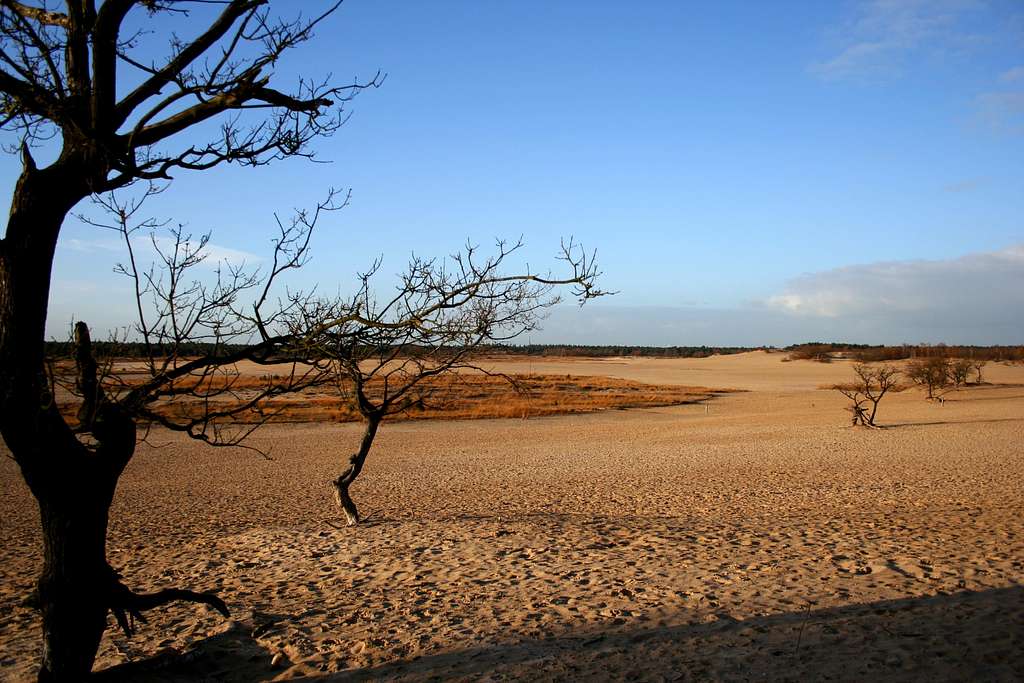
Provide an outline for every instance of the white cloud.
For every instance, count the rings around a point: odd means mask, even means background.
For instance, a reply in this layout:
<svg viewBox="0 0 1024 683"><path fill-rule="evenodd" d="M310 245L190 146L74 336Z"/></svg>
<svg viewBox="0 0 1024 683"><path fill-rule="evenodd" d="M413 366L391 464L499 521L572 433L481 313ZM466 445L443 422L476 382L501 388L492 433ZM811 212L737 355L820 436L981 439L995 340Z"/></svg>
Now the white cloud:
<svg viewBox="0 0 1024 683"><path fill-rule="evenodd" d="M904 327L932 328L936 325L950 329L973 325L980 331L1015 324L1019 336L1024 336L1024 244L1017 244L999 251L970 254L956 259L882 262L852 266L803 275L792 280L782 293L768 298L764 303L768 308L792 315L828 318L838 320L866 322L878 327L896 323Z"/></svg>
<svg viewBox="0 0 1024 683"><path fill-rule="evenodd" d="M976 253L953 259L898 261L869 263L802 275L791 280L781 292L764 300L733 309L689 307L618 306L611 302L599 302L582 308L566 306L555 309L542 330L519 342L636 345L780 346L809 341L833 341L876 344L922 343L979 344L1024 344L1024 242L995 252Z"/></svg>
<svg viewBox="0 0 1024 683"><path fill-rule="evenodd" d="M963 14L982 6L972 0L874 0L860 4L853 17L835 30L842 38L837 40L838 52L832 57L811 65L809 71L824 79L829 80L889 78L899 74L907 57L916 52L927 50L934 53L953 52L985 39L957 29Z"/></svg>

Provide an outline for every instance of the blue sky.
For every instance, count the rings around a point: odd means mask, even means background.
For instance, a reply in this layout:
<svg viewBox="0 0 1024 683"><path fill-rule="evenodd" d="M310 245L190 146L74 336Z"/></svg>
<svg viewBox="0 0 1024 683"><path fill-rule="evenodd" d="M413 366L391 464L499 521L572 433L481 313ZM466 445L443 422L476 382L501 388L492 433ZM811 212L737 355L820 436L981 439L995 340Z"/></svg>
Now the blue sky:
<svg viewBox="0 0 1024 683"><path fill-rule="evenodd" d="M355 273L383 254L385 273L400 271L409 254L445 255L465 242L523 235L531 265L551 264L560 236L572 235L598 251L604 287L621 293L581 309L559 308L533 342L652 344L784 344L815 339L870 342L1024 343L1024 5L1011 0L877 0L873 2L644 2L376 2L348 0L310 42L279 67L276 79L282 88L301 73L347 81L386 71L386 84L351 103L352 118L336 136L318 145L322 165L293 160L263 169L223 169L195 175L180 172L170 190L150 205L154 214L213 234L213 244L259 257L267 252L275 213L314 203L330 185L352 189L352 205L332 217L315 239L316 256L298 283L347 292ZM132 321L127 284L109 271L123 255L107 234L69 222L62 237L50 314L50 334L62 337L72 316L109 328ZM16 178L15 159L5 158L0 173L5 188ZM301 3L280 2L286 12Z"/></svg>

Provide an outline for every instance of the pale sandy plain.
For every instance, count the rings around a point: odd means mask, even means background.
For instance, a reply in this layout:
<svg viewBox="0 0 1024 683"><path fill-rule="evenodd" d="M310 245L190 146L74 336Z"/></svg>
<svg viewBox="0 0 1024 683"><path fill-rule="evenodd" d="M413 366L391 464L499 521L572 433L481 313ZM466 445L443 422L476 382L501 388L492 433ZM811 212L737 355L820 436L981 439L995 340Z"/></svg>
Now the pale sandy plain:
<svg viewBox="0 0 1024 683"><path fill-rule="evenodd" d="M109 558L137 590L155 590L172 585L219 591L234 612L228 621L204 607L173 606L155 612L130 640L110 626L97 662L103 680L705 680L1023 680L1024 666L1024 366L988 365L985 385L952 394L941 407L910 391L885 400L879 417L886 430L851 429L841 396L816 387L848 378L848 363L782 362L782 354L755 353L698 360L536 360L502 364L505 371L607 375L644 381L747 389L698 405L537 419L386 423L354 493L371 520L357 529L337 529L328 481L358 438L358 425L285 425L265 427L253 440L273 453L270 461L243 451L212 450L162 433L141 449L123 476L112 514ZM39 565L37 513L11 459L0 457L0 678L27 680L36 663L38 620L21 602Z"/></svg>

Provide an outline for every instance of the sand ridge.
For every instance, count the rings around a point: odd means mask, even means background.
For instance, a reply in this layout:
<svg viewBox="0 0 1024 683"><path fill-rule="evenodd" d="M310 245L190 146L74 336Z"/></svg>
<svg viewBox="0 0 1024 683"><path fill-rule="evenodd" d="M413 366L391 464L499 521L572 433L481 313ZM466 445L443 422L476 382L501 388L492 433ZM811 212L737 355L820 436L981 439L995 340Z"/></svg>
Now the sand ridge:
<svg viewBox="0 0 1024 683"><path fill-rule="evenodd" d="M1024 496L1020 488L1024 465L1024 367L986 367L988 385L957 393L939 407L908 391L882 403L882 431L848 429L841 396L815 387L846 378L845 364L781 363L775 353L687 361L622 360L614 369L630 380L661 372L660 382L700 383L726 366L748 392L721 396L709 406L687 406L537 419L387 423L353 493L371 518L361 528L337 530L327 481L358 438L358 425L279 425L266 427L254 438L274 456L266 461L245 452L212 451L169 434L155 434L158 447L143 446L122 479L112 517L109 558L135 588L153 590L172 585L219 591L234 611L229 622L204 608L172 607L155 612L134 639L108 630L97 665L110 677L131 680L269 680L297 677L335 680L520 679L757 680L858 679L1015 680L1024 676ZM17 681L32 675L38 618L19 604L37 569L36 514L12 461L0 460L0 580L0 677Z"/></svg>

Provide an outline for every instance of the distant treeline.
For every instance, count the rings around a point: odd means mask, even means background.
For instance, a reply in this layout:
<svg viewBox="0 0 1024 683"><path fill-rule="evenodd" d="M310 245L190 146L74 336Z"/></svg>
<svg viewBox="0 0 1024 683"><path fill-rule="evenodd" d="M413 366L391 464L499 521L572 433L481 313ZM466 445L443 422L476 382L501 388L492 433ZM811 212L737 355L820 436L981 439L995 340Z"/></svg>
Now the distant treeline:
<svg viewBox="0 0 1024 683"><path fill-rule="evenodd" d="M93 341L92 345L95 356L102 358L144 358L148 356L146 344L138 342L125 342ZM227 356L246 347L241 344L223 344L201 343L192 342L180 344L175 348L178 356L192 357L205 356ZM46 343L46 352L49 357L54 358L71 357L74 353L74 343L70 341L51 341ZM153 348L154 357L163 357L169 355L172 350L168 347L162 347L156 344Z"/></svg>
<svg viewBox="0 0 1024 683"><path fill-rule="evenodd" d="M700 358L718 354L733 354L762 349L766 347L730 347L684 346L662 347L638 346L542 345L538 344L518 345L503 345L482 346L477 350L481 353L491 355L539 356L614 357L623 356L673 358ZM93 342L94 352L100 357L144 358L147 354L146 345L136 342ZM228 355L242 349L244 345L191 343L181 345L176 349L178 356ZM73 342L47 342L47 354L52 357L70 357L73 353ZM166 355L171 350L154 347L154 356L159 357Z"/></svg>
<svg viewBox="0 0 1024 683"><path fill-rule="evenodd" d="M943 344L920 344L914 345L906 344L895 346L813 342L789 346L785 348L792 360L816 360L822 362L828 362L837 356L848 357L862 362L889 361L917 358L961 358L994 361L1024 361L1024 346L987 346L965 345L954 346Z"/></svg>
<svg viewBox="0 0 1024 683"><path fill-rule="evenodd" d="M889 346L830 342L810 342L784 347L790 359L828 362L837 357L844 357L866 362L934 357L965 358L994 361L1024 361L1024 346L954 346L942 344L930 345L925 344ZM777 350L773 347L672 346L668 347L601 345L558 345L536 344L517 345L507 344L480 347L479 352L489 355L575 357L611 357L700 358L716 355L726 355L761 350ZM147 356L146 345L136 342L98 342L93 342L94 351L98 357L143 358ZM191 357L208 355L223 356L242 350L245 345L235 344L186 343L176 347L177 355ZM73 356L73 342L47 342L47 355L56 358ZM166 356L171 350L154 347L154 357Z"/></svg>
<svg viewBox="0 0 1024 683"><path fill-rule="evenodd" d="M566 356L589 357L617 357L624 356L670 358L701 358L717 354L721 355L741 353L762 349L766 347L736 347L682 346L663 347L641 346L568 345L554 345L528 344L526 345L504 345L488 347L484 350L491 353L524 356Z"/></svg>

